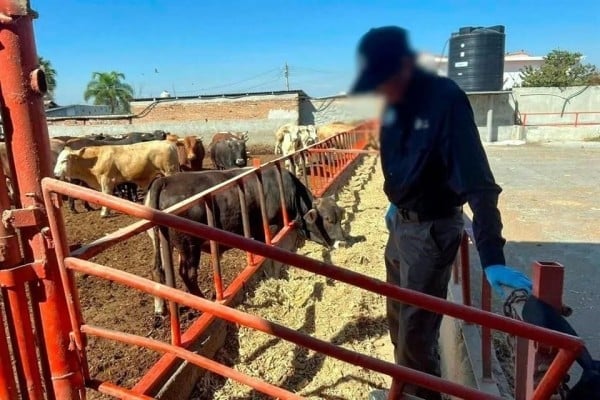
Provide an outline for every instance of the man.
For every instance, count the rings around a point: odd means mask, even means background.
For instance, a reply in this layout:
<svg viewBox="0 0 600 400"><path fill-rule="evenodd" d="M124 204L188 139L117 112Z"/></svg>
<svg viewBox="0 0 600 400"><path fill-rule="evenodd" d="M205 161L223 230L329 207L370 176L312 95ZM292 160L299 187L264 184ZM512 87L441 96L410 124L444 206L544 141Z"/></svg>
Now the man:
<svg viewBox="0 0 600 400"><path fill-rule="evenodd" d="M427 73L415 66L415 54L409 46L406 31L398 27L383 27L370 30L361 40L358 47L360 72L352 93L376 92L385 99L386 105L381 124L381 161L385 180L384 190L391 204L385 218L390 233L385 252L385 258L388 283L446 299L452 263L457 253L463 232L462 206L468 202L473 212L473 229L477 247L486 276L496 292L502 295L502 286L531 290L531 282L525 275L505 265L503 249L505 242L501 235L502 224L497 202L501 189L495 182L482 145L467 96L452 80ZM440 364L437 346L442 316L418 308L388 300L388 319L391 339L394 345L396 363L434 375L440 376ZM441 400L440 393L407 385L404 392L429 400ZM371 393L371 399L386 398L382 390Z"/></svg>

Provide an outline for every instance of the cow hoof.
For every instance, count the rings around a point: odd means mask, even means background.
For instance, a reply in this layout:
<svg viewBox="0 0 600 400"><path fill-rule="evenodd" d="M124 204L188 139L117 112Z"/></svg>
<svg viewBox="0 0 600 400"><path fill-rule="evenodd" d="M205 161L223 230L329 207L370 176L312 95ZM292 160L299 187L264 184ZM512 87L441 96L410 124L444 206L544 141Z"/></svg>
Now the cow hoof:
<svg viewBox="0 0 600 400"><path fill-rule="evenodd" d="M166 317L160 314L154 314L153 328L156 329L157 329L163 326L163 323Z"/></svg>

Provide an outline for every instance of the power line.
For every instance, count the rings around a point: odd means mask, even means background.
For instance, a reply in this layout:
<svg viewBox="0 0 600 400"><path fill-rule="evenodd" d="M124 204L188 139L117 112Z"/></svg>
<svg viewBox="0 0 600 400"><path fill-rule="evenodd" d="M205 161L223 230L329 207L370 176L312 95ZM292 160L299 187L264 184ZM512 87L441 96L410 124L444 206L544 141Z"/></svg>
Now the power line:
<svg viewBox="0 0 600 400"><path fill-rule="evenodd" d="M207 87L197 89L197 91L202 91L216 89L233 86L253 80L257 78L265 76L279 70L279 68L276 68L269 70L259 74L237 81L231 82L226 84L218 85Z"/></svg>

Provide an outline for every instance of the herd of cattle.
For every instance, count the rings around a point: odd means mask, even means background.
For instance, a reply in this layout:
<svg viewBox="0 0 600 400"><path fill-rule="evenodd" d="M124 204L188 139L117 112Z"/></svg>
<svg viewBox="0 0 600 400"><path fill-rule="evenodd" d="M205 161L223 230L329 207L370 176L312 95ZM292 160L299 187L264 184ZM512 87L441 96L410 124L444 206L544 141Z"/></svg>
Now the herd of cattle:
<svg viewBox="0 0 600 400"><path fill-rule="evenodd" d="M163 209L234 177L246 170L248 155L246 148L248 132L219 132L213 136L207 150L216 170L203 171L203 162L206 150L201 138L194 136L178 137L161 130L148 133L135 132L119 137L96 135L85 137L52 137L50 141L55 178L90 187L108 194L115 194L133 201L137 200L138 189L146 190L145 205L157 209ZM336 204L333 197L316 199L292 171L282 170L284 202L289 218L294 221L301 236L328 247L336 247L346 239L341 224L345 211ZM187 289L195 295L203 296L197 282L200 253L207 250L206 241L163 227L156 227L148 232L153 241L155 255L155 280L164 283L164 267L172 271L171 258L172 246L178 250L180 264L179 273ZM334 124L320 128L287 124L276 130L275 154L287 155L339 132L351 129L350 125ZM217 228L240 234L244 231L237 191L218 192L213 198L213 211ZM284 225L275 166L264 170L262 174L262 183L266 198L266 215L272 233L280 230ZM245 194L251 237L264 242L265 236L262 222L263 214L260 208L258 181L250 179L246 184ZM207 218L204 206L201 202L186 212L183 217L206 224ZM0 143L0 156L10 195L11 176L5 143ZM162 316L165 312L163 300L156 299L154 311ZM158 243L159 229L170 244L164 250ZM103 206L101 216L109 216L109 210ZM69 207L75 212L75 202L69 198ZM220 253L229 249L220 245ZM83 204L90 211L89 204Z"/></svg>

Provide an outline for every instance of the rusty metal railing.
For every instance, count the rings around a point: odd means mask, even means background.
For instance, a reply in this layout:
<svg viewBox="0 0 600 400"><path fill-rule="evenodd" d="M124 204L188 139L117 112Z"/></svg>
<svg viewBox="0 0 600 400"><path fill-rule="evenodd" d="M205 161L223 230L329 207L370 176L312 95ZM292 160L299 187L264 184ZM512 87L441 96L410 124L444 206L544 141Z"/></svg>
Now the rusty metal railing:
<svg viewBox="0 0 600 400"><path fill-rule="evenodd" d="M397 287L339 267L327 264L272 246L242 237L182 218L87 189L50 179L44 179L43 183L46 199L50 199L51 192L73 195L79 198L104 205L117 211L148 220L153 224L169 226L182 232L218 242L230 247L237 248L374 292L422 308L454 317L543 343L561 349L551 366L551 372L542 379L531 399L548 399L581 349L582 343L579 339L537 327L470 307L456 304L430 296ZM467 399L495 399L496 397L425 374L346 350L295 331L230 308L225 305L211 302L124 272L67 256L61 263L61 276L68 280L65 289L69 292L72 287L68 272L72 270L106 278L163 298L201 310L208 314L260 330L345 361L390 375L397 381L408 382ZM109 335L105 332L79 323L72 329L102 335ZM75 313L76 308L72 303L69 308L69 313ZM55 207L47 200L48 207ZM76 298L71 292L68 297ZM272 396L271 389L265 389Z"/></svg>

